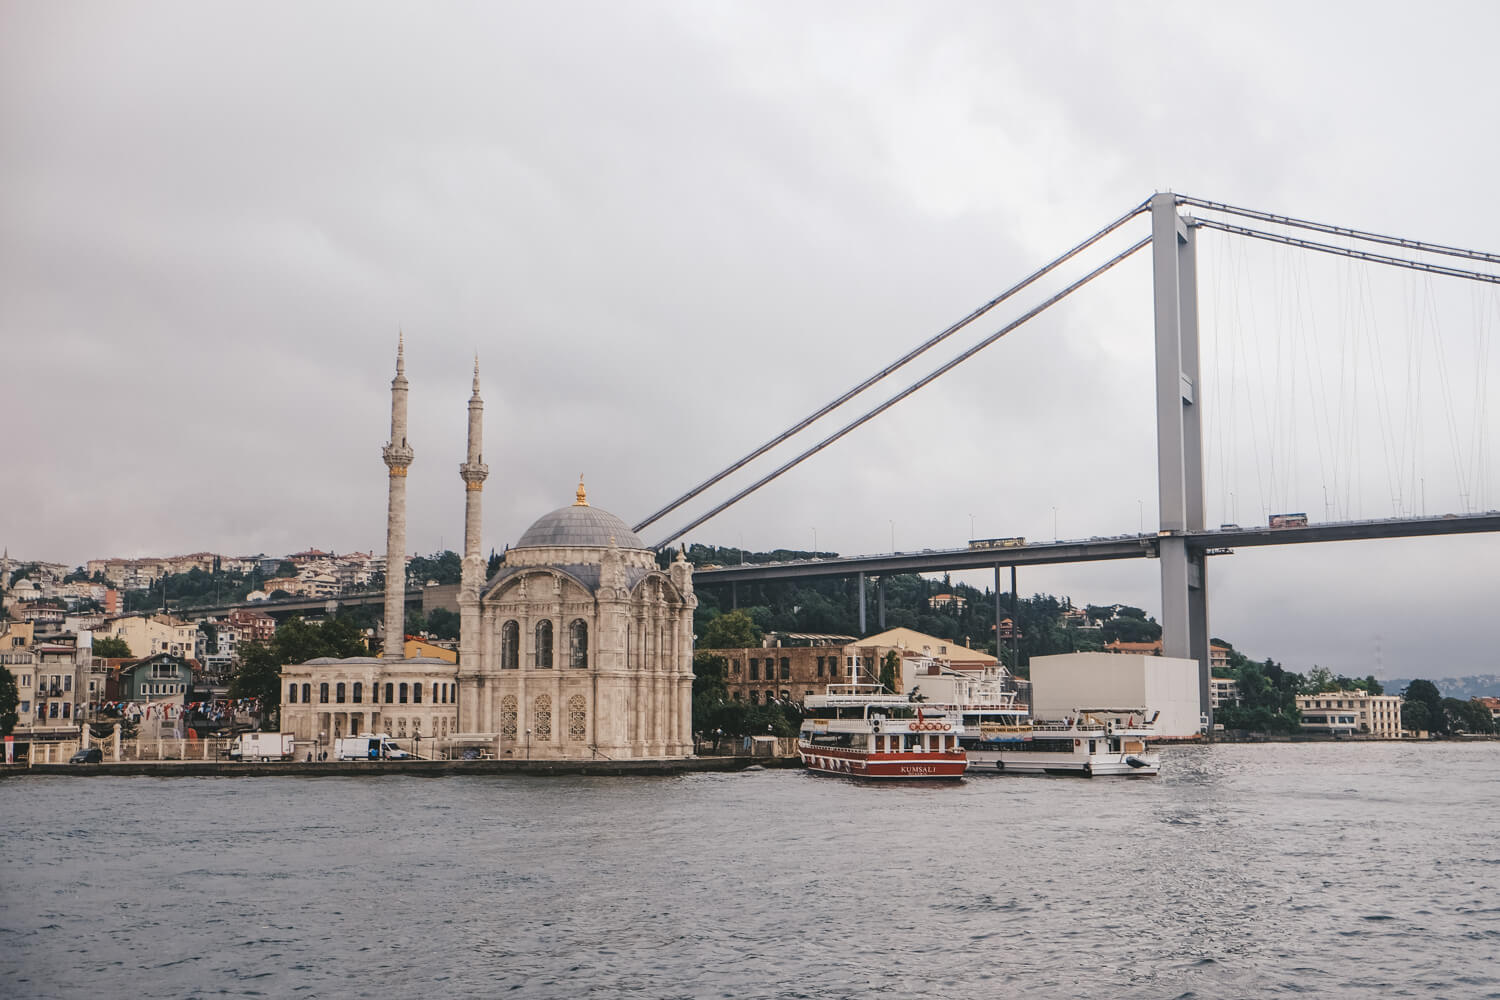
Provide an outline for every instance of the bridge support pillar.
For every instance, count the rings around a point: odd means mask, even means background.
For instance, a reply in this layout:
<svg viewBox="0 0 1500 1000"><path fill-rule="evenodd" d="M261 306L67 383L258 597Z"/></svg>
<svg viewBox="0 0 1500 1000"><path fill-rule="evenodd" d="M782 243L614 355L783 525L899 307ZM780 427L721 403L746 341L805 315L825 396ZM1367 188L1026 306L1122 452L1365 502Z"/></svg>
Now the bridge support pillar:
<svg viewBox="0 0 1500 1000"><path fill-rule="evenodd" d="M878 612L878 628L883 632L886 628L885 576L877 577L877 590L878 600L877 604Z"/></svg>
<svg viewBox="0 0 1500 1000"><path fill-rule="evenodd" d="M1182 533L1204 529L1204 516L1195 230L1177 212L1174 194L1163 191L1151 199L1155 327L1157 430L1160 524L1159 547L1162 594L1163 655L1198 660L1200 713L1212 723L1207 595L1203 556L1189 551Z"/></svg>
<svg viewBox="0 0 1500 1000"><path fill-rule="evenodd" d="M860 639L867 634L867 594L865 573L861 572L859 576L859 621Z"/></svg>

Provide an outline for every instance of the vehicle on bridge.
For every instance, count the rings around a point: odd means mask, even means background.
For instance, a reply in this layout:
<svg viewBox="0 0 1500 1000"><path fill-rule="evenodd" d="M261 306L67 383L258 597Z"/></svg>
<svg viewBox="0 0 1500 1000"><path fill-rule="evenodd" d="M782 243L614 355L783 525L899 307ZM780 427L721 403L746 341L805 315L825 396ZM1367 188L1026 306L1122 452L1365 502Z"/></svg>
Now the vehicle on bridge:
<svg viewBox="0 0 1500 1000"><path fill-rule="evenodd" d="M1027 540L1021 536L973 540L968 543L969 550L980 550L1021 547L1025 546Z"/></svg>
<svg viewBox="0 0 1500 1000"><path fill-rule="evenodd" d="M1308 516L1304 513L1288 513L1286 514L1272 514L1269 519L1269 525L1270 529L1276 529L1308 526Z"/></svg>

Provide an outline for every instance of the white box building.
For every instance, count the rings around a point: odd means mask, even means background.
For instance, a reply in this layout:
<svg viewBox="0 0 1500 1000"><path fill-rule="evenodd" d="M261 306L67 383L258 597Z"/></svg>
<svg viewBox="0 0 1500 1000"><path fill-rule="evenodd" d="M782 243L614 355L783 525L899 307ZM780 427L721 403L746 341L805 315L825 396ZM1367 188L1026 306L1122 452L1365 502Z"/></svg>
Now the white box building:
<svg viewBox="0 0 1500 1000"><path fill-rule="evenodd" d="M1039 719L1059 719L1073 714L1077 709L1145 708L1148 714L1160 711L1155 727L1160 738L1177 739L1201 735L1199 664L1194 660L1138 654L1111 654L1098 651L1031 657L1032 715Z"/></svg>

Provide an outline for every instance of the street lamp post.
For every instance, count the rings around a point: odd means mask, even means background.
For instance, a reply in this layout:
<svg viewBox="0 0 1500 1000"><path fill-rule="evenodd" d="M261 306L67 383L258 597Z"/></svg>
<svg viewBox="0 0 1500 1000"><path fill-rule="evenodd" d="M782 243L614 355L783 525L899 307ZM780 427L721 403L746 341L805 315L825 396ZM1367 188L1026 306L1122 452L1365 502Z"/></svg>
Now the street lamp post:
<svg viewBox="0 0 1500 1000"><path fill-rule="evenodd" d="M890 530L890 550L893 554L895 552L894 533L894 520L889 520Z"/></svg>
<svg viewBox="0 0 1500 1000"><path fill-rule="evenodd" d="M970 524L970 530L969 537L971 541L975 536L974 528L975 518L975 514L971 513L969 514Z"/></svg>
<svg viewBox="0 0 1500 1000"><path fill-rule="evenodd" d="M1052 508L1053 519L1054 523L1054 544L1058 541L1057 510L1055 504Z"/></svg>

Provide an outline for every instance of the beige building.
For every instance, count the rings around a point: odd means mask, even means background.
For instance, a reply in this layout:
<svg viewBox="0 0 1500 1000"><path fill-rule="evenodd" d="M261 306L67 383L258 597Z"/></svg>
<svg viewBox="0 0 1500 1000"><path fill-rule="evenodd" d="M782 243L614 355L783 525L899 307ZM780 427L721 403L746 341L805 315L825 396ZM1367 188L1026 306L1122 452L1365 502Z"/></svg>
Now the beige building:
<svg viewBox="0 0 1500 1000"><path fill-rule="evenodd" d="M1397 695L1372 695L1361 689L1351 691L1338 691L1296 696L1296 704L1302 718L1302 728L1308 731L1341 734L1356 734L1397 740L1402 734L1401 708L1403 699Z"/></svg>
<svg viewBox="0 0 1500 1000"><path fill-rule="evenodd" d="M123 639L136 659L164 652L178 657L193 658L197 653L198 626L168 615L134 615L111 620L100 634L104 636Z"/></svg>

